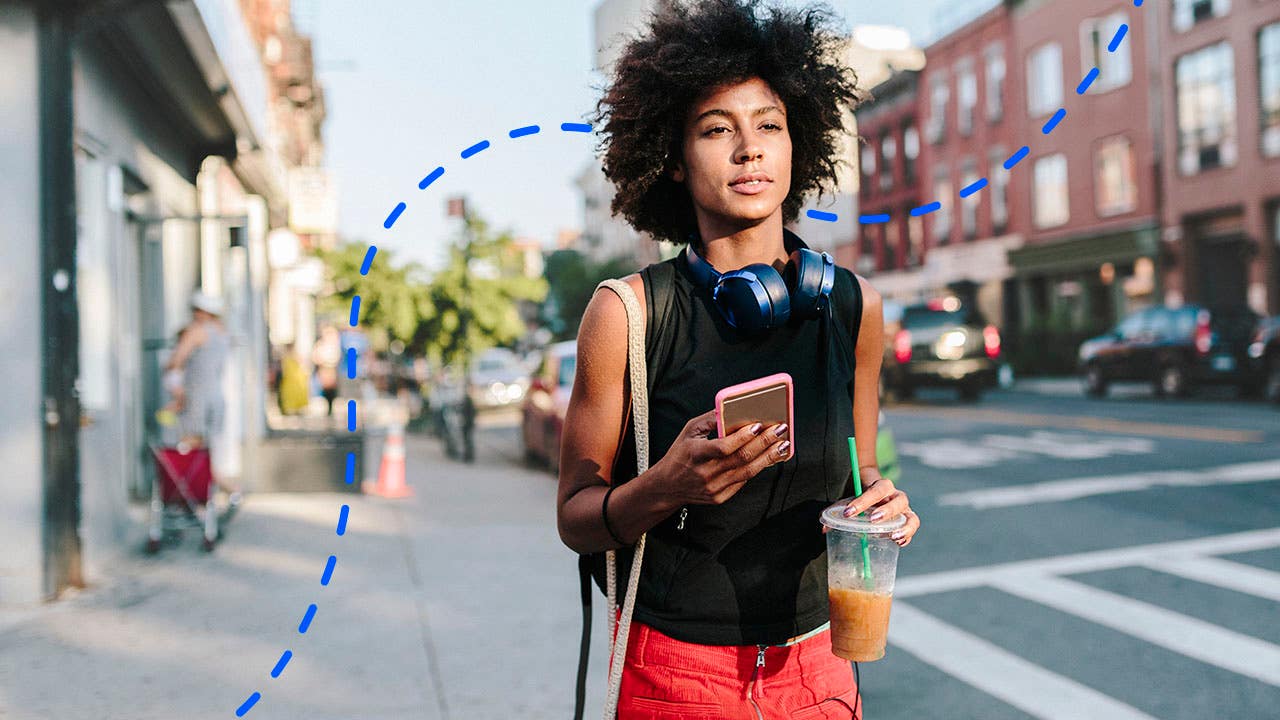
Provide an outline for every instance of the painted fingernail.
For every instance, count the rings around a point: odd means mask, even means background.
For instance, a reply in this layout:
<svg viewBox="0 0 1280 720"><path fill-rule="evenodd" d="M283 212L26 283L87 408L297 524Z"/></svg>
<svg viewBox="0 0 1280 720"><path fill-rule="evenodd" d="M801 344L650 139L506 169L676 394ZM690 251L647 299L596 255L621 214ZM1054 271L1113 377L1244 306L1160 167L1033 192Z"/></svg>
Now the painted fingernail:
<svg viewBox="0 0 1280 720"><path fill-rule="evenodd" d="M898 540L904 537L905 533L901 531L897 531L890 536L894 540Z"/></svg>
<svg viewBox="0 0 1280 720"><path fill-rule="evenodd" d="M790 441L785 441L778 446L778 452L779 456L785 456L787 453L791 445Z"/></svg>
<svg viewBox="0 0 1280 720"><path fill-rule="evenodd" d="M856 516L859 512L855 506L851 505L845 508L844 515L847 517L852 517Z"/></svg>
<svg viewBox="0 0 1280 720"><path fill-rule="evenodd" d="M880 521L884 516L882 511L877 511L870 515L869 519L873 522Z"/></svg>
<svg viewBox="0 0 1280 720"><path fill-rule="evenodd" d="M774 432L775 436L782 437L786 433L787 429L787 425L785 423L779 425L775 427Z"/></svg>
<svg viewBox="0 0 1280 720"><path fill-rule="evenodd" d="M762 424L756 423L751 427L750 431L752 435L758 435L762 430Z"/></svg>

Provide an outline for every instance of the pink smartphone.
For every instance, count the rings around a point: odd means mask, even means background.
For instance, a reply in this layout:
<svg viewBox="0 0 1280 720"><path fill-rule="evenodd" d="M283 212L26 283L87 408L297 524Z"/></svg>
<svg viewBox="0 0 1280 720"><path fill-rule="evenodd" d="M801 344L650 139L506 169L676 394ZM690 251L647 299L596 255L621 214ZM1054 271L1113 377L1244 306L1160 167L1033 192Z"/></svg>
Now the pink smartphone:
<svg viewBox="0 0 1280 720"><path fill-rule="evenodd" d="M791 441L786 460L792 459L795 452L795 440L792 434L794 424L793 381L788 373L780 373L725 388L718 392L715 399L718 432L720 437L724 437L748 425L758 422L767 427L785 422L788 428L784 438Z"/></svg>

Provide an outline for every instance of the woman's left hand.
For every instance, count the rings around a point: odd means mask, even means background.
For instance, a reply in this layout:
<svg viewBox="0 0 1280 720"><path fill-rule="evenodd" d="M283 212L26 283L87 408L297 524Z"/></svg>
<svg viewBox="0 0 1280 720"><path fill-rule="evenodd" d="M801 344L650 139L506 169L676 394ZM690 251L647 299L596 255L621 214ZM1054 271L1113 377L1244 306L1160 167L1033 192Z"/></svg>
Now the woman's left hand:
<svg viewBox="0 0 1280 720"><path fill-rule="evenodd" d="M873 523L892 519L900 515L906 515L906 524L890 536L900 547L907 547L921 525L919 517L910 507L907 495L896 488L892 480L882 477L878 471L872 468L866 468L862 477L864 488L862 495L850 502L845 511L846 517L852 517L864 511L868 511L868 517Z"/></svg>

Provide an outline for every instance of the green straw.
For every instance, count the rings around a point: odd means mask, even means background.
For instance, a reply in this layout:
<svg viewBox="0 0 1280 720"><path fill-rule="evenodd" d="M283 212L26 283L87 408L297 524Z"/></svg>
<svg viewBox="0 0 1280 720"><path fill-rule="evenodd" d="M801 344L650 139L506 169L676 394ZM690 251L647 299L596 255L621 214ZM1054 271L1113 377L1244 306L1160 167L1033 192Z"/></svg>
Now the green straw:
<svg viewBox="0 0 1280 720"><path fill-rule="evenodd" d="M860 469L856 451L855 437L848 437L848 445L853 477L855 498L860 497L863 491L860 475ZM867 590L871 590L875 587L871 574L871 567L869 555L869 546L866 534L861 534L861 546L863 558L863 572L864 584Z"/></svg>

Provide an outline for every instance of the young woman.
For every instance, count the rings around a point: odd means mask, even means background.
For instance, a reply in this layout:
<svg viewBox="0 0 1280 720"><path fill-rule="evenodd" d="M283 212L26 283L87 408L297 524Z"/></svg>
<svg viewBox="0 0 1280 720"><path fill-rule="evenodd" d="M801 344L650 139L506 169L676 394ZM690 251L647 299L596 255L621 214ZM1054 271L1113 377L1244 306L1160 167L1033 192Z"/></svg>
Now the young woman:
<svg viewBox="0 0 1280 720"><path fill-rule="evenodd" d="M811 192L833 185L844 110L857 103L856 77L838 60L840 41L825 10L758 9L754 0L705 0L692 6L664 4L645 34L625 47L595 118L605 137L604 171L618 188L612 208L637 229L689 247L672 261L660 324L654 319L653 268L626 278L645 310L649 381L650 469L636 478L627 369L627 320L623 304L614 292L597 292L586 312L579 331L577 371L562 438L557 524L564 544L582 554L618 549L618 587L625 588L633 543L647 531L646 550L622 678L618 718L682 717L717 718L861 717L854 670L829 650L825 541L818 514L833 501L852 495L847 437L854 436L865 491L848 512L868 510L886 520L905 514L908 520L895 540L906 547L921 525L904 494L879 475L875 460L878 376L883 342L880 297L860 278L837 267L827 312L759 332L744 332L718 307L694 253L720 273L763 262L784 271L792 252L804 244L783 225L795 220ZM722 387L785 371L795 379L794 458L783 427L750 426L715 439L714 396Z"/></svg>

